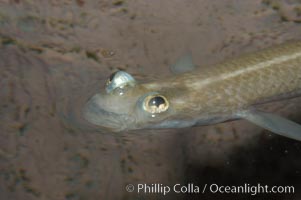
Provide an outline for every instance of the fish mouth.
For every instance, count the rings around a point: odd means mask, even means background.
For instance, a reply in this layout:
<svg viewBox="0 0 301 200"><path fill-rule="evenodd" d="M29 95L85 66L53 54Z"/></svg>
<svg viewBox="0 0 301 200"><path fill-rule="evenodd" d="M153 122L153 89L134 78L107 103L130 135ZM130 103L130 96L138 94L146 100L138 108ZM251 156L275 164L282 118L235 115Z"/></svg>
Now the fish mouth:
<svg viewBox="0 0 301 200"><path fill-rule="evenodd" d="M111 112L100 107L99 103L96 102L96 98L92 97L85 105L83 109L83 117L90 123L94 125L100 126L111 131L118 132L127 129L128 126L133 123L134 120L128 115L126 114L122 114Z"/></svg>

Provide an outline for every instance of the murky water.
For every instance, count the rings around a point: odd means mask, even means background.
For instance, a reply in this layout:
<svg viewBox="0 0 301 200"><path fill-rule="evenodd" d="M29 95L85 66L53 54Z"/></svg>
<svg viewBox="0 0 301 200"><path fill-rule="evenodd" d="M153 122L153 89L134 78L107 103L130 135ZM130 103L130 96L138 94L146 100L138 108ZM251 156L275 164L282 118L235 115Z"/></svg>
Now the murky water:
<svg viewBox="0 0 301 200"><path fill-rule="evenodd" d="M134 75L138 80L146 82L171 76L169 66L180 56L191 51L196 64L202 66L219 62L227 58L292 39L300 39L301 29L296 13L300 5L297 1L243 1L233 0L224 2L200 1L130 1L48 1L43 3L31 1L0 1L0 37L1 41L0 58L0 199L64 199L68 200L89 199L154 199L163 198L162 194L141 194L125 192L126 184L157 183L168 185L192 183L201 186L214 183L228 185L255 184L259 183L271 185L294 185L296 194L258 195L257 199L269 198L278 199L297 199L300 195L301 177L300 143L272 134L244 121L238 121L220 124L213 126L164 130L146 130L117 133L111 133L89 124L81 116L82 107L89 97L104 88L105 81L111 73L117 69L123 69ZM300 99L294 99L267 106L267 109L300 122ZM214 195L208 192L195 197L210 199L221 198L225 199L250 197L237 195ZM182 195L174 193L165 197L172 199L191 199L191 194ZM291 9L292 14L282 11Z"/></svg>

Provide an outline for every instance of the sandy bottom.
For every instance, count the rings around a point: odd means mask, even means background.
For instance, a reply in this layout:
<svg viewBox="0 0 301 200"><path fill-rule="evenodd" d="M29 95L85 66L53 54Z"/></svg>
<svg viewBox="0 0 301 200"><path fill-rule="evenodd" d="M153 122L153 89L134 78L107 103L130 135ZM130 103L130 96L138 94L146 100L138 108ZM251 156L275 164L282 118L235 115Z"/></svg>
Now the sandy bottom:
<svg viewBox="0 0 301 200"><path fill-rule="evenodd" d="M295 186L295 194L267 194L252 196L255 199L301 199L301 143L265 131L245 121L238 121L203 127L163 130L145 130L120 133L109 133L90 126L81 117L81 108L90 96L104 89L105 80L117 69L124 69L140 81L145 82L172 76L169 67L178 57L190 51L196 64L201 68L224 60L243 53L253 51L289 40L300 39L301 29L299 16L301 4L293 0L251 0L247 1L235 0L222 1L200 0L185 1L177 0L167 1L117 0L87 1L83 0L69 1L15 1L1 0L0 6L0 200L82 200L125 199L193 199L191 197L209 199L246 199L251 198L251 194L213 194L208 191L203 194L177 194L171 192L167 195L157 194L130 193L125 190L127 184L161 184L165 186L192 183L202 188L205 184L238 185L290 185ZM266 108L301 123L301 99L293 99L271 105Z"/></svg>

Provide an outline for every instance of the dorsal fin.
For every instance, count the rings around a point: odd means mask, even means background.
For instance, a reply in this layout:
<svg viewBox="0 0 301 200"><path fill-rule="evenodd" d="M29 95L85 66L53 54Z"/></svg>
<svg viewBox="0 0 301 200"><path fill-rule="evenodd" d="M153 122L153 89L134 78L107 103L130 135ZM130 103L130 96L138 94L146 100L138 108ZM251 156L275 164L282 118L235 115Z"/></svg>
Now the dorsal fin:
<svg viewBox="0 0 301 200"><path fill-rule="evenodd" d="M191 71L195 69L196 68L194 64L192 59L192 55L191 52L187 52L186 54L177 59L176 63L170 66L171 71L175 74L179 74Z"/></svg>

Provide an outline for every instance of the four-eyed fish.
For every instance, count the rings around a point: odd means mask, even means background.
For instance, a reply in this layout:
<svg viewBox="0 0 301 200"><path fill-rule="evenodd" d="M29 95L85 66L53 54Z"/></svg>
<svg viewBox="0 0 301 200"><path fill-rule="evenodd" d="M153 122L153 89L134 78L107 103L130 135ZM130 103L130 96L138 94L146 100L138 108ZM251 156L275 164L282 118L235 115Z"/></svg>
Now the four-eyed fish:
<svg viewBox="0 0 301 200"><path fill-rule="evenodd" d="M237 119L245 119L255 124L278 134L301 141L301 125L276 115L256 110L255 105L281 99L301 96L301 40L276 46L232 59L205 69L182 73L170 78L150 83L140 84L129 74L123 71L114 72L106 83L105 92L93 95L86 104L83 110L84 118L89 122L114 132L124 130L145 129L179 128L212 124ZM187 56L179 61L176 67L180 65L191 67L193 62Z"/></svg>

